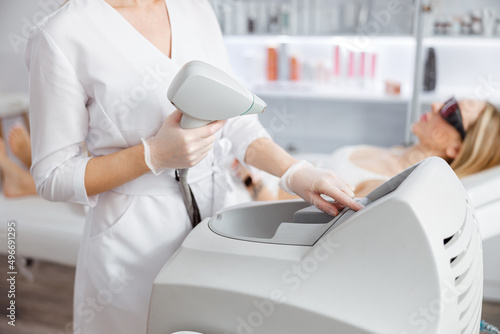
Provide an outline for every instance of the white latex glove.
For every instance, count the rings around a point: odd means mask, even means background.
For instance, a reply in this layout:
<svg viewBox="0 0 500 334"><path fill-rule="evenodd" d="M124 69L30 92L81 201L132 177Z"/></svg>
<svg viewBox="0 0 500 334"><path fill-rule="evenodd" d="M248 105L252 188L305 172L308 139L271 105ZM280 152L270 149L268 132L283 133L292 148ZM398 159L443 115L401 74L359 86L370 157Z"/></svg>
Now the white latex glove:
<svg viewBox="0 0 500 334"><path fill-rule="evenodd" d="M319 209L333 216L337 215L340 209L346 206L356 211L364 207L354 200L354 188L346 183L340 178L333 171L315 167L305 160L301 160L290 167L281 178L279 185L285 191L291 194L295 194L314 205ZM321 197L322 194L327 195L336 201L331 203Z"/></svg>
<svg viewBox="0 0 500 334"><path fill-rule="evenodd" d="M183 169L193 167L206 157L213 146L215 139L215 133L221 129L226 121L219 121L213 122L205 126L193 129L182 129L179 124L182 114L180 111L176 110L167 117L156 135L146 140L142 139L146 163L152 172L157 176L167 169Z"/></svg>

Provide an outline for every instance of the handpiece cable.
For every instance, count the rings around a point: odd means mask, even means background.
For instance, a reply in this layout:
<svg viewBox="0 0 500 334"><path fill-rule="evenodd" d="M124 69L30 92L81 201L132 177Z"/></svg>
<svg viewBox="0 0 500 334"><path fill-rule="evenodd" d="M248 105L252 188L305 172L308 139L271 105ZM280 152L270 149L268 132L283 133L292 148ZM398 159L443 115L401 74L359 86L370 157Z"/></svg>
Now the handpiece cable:
<svg viewBox="0 0 500 334"><path fill-rule="evenodd" d="M189 217L192 224L193 228L201 222L201 218L198 206L196 200L194 196L191 188L187 181L187 177L189 169L175 169L175 176L176 180L180 183L180 187L186 209Z"/></svg>

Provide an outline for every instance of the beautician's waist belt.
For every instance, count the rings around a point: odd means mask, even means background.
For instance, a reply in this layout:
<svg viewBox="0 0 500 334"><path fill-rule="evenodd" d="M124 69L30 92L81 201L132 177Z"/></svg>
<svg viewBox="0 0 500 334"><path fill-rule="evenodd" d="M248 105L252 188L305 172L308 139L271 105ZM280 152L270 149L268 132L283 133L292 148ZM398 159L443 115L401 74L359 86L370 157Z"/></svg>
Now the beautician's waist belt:
<svg viewBox="0 0 500 334"><path fill-rule="evenodd" d="M172 192L179 191L180 189L179 183L175 178L175 170L169 169L159 175L155 175L151 173L147 173L136 179L113 189L115 192L131 195L143 195L148 196L172 194ZM210 169L204 171L190 170L188 176L188 182L192 184L196 183L207 177L211 177L214 172Z"/></svg>

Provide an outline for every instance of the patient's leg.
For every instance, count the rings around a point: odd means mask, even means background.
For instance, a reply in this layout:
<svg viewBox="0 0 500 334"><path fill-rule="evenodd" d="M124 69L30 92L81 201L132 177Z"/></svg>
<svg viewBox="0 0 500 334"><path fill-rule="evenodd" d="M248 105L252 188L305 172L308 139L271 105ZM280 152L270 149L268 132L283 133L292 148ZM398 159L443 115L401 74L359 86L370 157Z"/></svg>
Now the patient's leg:
<svg viewBox="0 0 500 334"><path fill-rule="evenodd" d="M23 126L19 125L13 127L9 132L8 140L9 146L12 151L23 163L27 168L31 168L31 150L30 137L26 129Z"/></svg>
<svg viewBox="0 0 500 334"><path fill-rule="evenodd" d="M2 180L3 192L6 197L16 197L36 194L36 186L30 173L20 167L8 157L3 139L0 136L0 170L2 173L3 178Z"/></svg>

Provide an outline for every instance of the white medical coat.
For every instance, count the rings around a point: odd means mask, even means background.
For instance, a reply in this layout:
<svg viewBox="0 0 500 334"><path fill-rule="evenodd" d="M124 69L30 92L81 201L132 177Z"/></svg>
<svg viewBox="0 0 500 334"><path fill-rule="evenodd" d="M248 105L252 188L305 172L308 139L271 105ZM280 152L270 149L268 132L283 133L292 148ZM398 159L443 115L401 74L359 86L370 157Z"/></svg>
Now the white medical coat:
<svg viewBox="0 0 500 334"><path fill-rule="evenodd" d="M74 306L74 333L102 333L145 334L152 281L167 260L179 246L191 228L173 169L158 176L149 173L103 194L87 197L84 183L84 173L88 161L83 142L92 156L106 155L141 143L141 138L148 138L158 131L163 121L174 109L167 99L167 91L173 77L183 64L194 59L205 61L232 73L216 18L206 0L166 0L171 23L172 39L171 59L167 57L136 30L113 8L103 0L73 0L38 24L31 33L26 53L27 63L30 70L30 116L33 159L32 172L39 194L48 200L77 202L90 206L77 265ZM233 189L223 162L230 153L243 161L247 146L258 137L268 136L254 115L231 119L218 134L215 146L206 159L190 170L188 179L198 202L203 218L228 205L235 204Z"/></svg>

